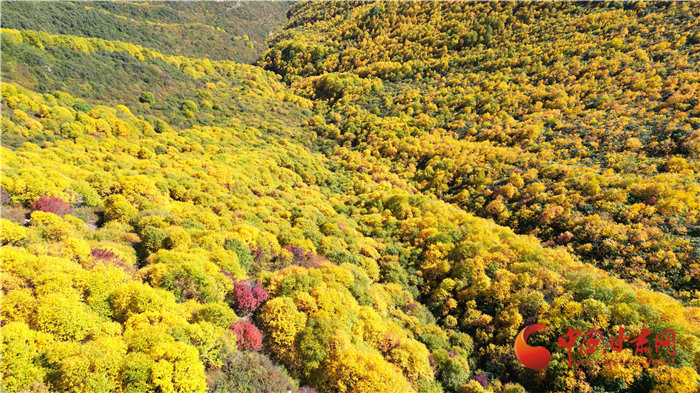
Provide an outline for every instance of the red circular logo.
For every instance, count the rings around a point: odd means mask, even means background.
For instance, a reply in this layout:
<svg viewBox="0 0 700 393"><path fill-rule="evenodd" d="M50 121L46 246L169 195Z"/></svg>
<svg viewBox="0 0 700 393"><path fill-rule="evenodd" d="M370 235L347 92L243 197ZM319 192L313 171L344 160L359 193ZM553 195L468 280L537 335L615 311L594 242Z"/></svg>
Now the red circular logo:
<svg viewBox="0 0 700 393"><path fill-rule="evenodd" d="M539 370L544 369L549 364L551 357L550 352L545 348L541 346L536 346L534 347L527 344L527 338L534 332L542 330L551 331L547 326L540 324L533 324L527 326L518 333L515 341L514 348L518 360L525 366L532 369Z"/></svg>

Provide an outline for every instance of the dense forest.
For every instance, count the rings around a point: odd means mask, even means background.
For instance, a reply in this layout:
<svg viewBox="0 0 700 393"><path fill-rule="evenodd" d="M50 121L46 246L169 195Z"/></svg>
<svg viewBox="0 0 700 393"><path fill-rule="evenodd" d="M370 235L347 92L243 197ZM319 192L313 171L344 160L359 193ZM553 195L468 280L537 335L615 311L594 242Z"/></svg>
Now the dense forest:
<svg viewBox="0 0 700 393"><path fill-rule="evenodd" d="M83 37L91 37L137 44L169 54L221 60L226 59L249 64L255 63L259 54L267 48L266 41L269 36L282 27L286 20L286 12L292 3L284 1L252 3L248 2L139 2L101 2L38 2L22 4L10 4L3 9L2 26L6 28L41 31L54 34L67 34Z"/></svg>
<svg viewBox="0 0 700 393"><path fill-rule="evenodd" d="M192 2L10 2L2 4L2 199L1 391L13 392L320 392L513 393L536 392L700 392L700 6L693 3L302 2L298 3ZM528 340L551 351L551 363L539 371L524 366L512 349L518 333L530 324L545 324L552 334L538 333ZM659 347L659 332L674 332L674 351ZM585 332L600 332L597 351L585 346ZM651 348L643 354L631 339L647 336ZM561 343L575 331L579 340L568 349Z"/></svg>

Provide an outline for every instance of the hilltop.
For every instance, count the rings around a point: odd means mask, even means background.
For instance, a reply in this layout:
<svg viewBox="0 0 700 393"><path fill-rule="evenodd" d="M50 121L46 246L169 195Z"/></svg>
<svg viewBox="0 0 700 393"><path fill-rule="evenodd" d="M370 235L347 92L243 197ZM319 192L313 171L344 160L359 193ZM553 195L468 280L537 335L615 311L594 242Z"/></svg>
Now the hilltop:
<svg viewBox="0 0 700 393"><path fill-rule="evenodd" d="M687 3L340 3L14 3L2 4L2 389L7 391L132 392L575 392L696 392L700 365L698 121L698 5ZM676 332L674 365L569 366L570 354L556 343L570 328L636 337L645 329ZM553 361L541 372L525 368L512 351L515 337L526 324L546 324L554 334L533 336L530 344L547 346ZM584 354L574 346L573 360L593 359L600 364L633 357L635 346L628 341L622 350ZM654 360L671 357L663 348L648 355Z"/></svg>

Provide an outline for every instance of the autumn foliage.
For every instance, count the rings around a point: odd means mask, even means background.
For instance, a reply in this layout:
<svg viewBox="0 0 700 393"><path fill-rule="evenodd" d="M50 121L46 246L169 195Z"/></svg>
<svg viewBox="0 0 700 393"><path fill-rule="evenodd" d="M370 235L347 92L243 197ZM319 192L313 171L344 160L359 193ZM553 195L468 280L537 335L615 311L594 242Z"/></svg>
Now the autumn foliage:
<svg viewBox="0 0 700 393"><path fill-rule="evenodd" d="M2 390L9 392L358 392L444 393L601 392L697 392L700 366L699 162L697 50L700 9L695 3L302 2L273 17L288 22L262 47L268 27L236 39L229 12L249 21L279 6L129 3L82 4L60 3L3 6L2 55L2 310ZM626 342L620 350L585 354L572 345L571 360L609 361L614 365L569 367L569 352L555 343L570 330L616 333L622 326L632 338L644 330L674 330L678 348L672 365L624 363L634 356L634 343ZM551 365L537 373L521 365L512 349L517 333L534 322L549 326L552 336L533 336L529 344L545 346L551 353ZM84 21L113 21L117 29L84 26ZM256 66L218 58L251 58L260 53Z"/></svg>
<svg viewBox="0 0 700 393"><path fill-rule="evenodd" d="M236 334L238 346L241 350L247 350L260 351L262 348L262 342L263 336L259 329L249 322L245 321L239 321L231 324L231 330Z"/></svg>
<svg viewBox="0 0 700 393"><path fill-rule="evenodd" d="M254 281L250 282L242 281L235 281L233 285L233 290L232 295L234 300L235 306L237 310L246 313L252 313L268 299L268 293L259 284Z"/></svg>
<svg viewBox="0 0 700 393"><path fill-rule="evenodd" d="M42 196L31 204L31 211L39 211L53 213L60 216L64 216L71 213L71 207L69 203L65 201L60 198L51 196Z"/></svg>

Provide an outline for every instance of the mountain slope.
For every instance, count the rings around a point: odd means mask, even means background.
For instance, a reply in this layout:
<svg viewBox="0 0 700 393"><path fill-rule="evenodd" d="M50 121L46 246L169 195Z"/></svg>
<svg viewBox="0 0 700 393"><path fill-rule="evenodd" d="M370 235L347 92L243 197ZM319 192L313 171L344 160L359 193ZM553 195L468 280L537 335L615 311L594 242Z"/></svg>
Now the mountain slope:
<svg viewBox="0 0 700 393"><path fill-rule="evenodd" d="M232 60L243 63L253 63L259 53L266 48L265 40L284 23L286 11L292 3L281 1L262 3L240 2L159 2L155 3L139 2L97 2L93 3L71 2L9 2L3 5L2 27L22 30L39 30L54 34L65 34L133 43L155 49L168 54L220 60Z"/></svg>
<svg viewBox="0 0 700 393"><path fill-rule="evenodd" d="M90 9L58 4L44 31L3 29L2 34L2 388L7 391L134 392L288 392L394 392L635 392L696 391L700 376L700 313L695 300L692 246L697 161L690 150L663 152L652 146L633 157L651 169L610 169L595 162L614 142L575 157L561 141L575 114L535 102L517 125L507 118L515 106L504 106L489 117L461 94L480 85L479 103L490 95L487 70L461 68L468 54L480 56L495 42L507 41L498 21L514 14L527 23L540 47L552 39L540 24L587 14L602 21L633 12L602 7L452 3L306 3L293 6L287 27L276 36L256 68L203 54L209 34L193 34L181 57L131 42L73 36L62 27L66 16L120 15L135 19L126 24L155 38L161 23L193 23L229 4L105 3ZM673 366L608 363L633 357L635 346L627 341L620 352L584 354L574 349L571 360L603 363L569 366L570 354L554 342L571 328L616 334L621 326L633 338L645 330L674 330L678 344ZM540 372L523 367L512 351L514 339L523 326L537 322L549 326L553 335L530 338L532 345L544 345L553 353L550 365ZM630 123L693 125L692 106L679 105L650 119L630 116ZM650 29L668 28L689 37L686 18L673 22L674 8L652 7L636 16L652 15ZM651 202L618 199L612 208L603 203L611 191L631 193L654 182L668 186ZM638 250L619 249L619 265L609 266L610 238L631 248L635 242L616 237L609 227L648 236ZM514 224L503 209L488 208L500 196L522 206L517 220L536 216L542 231ZM681 266L636 269L624 262L635 254L645 261L665 249ZM679 83L696 84L680 59L695 52L680 45L668 61ZM580 230L564 241L554 220L581 212ZM603 212L613 208L638 209L637 224L621 224ZM527 143L489 132L493 123L527 135ZM658 168L672 156L683 159L677 172ZM635 271L648 282L623 280L610 273L630 275ZM685 233L671 232L672 219L687 225ZM544 136L521 129L542 122ZM477 38L468 38L460 21L473 25ZM395 28L399 15L413 15L411 23ZM607 107L587 112L593 118L618 109ZM598 181L600 199L593 186L577 182L588 177ZM508 82L511 90L531 89L527 83ZM670 357L663 349L647 356L656 360ZM554 208L546 222L538 204ZM586 241L577 238L588 231L599 236ZM499 78L524 76L504 69ZM679 4L681 17L696 8ZM541 69L532 69L532 78L543 78ZM449 103L450 93L467 101ZM584 253L585 243L601 256ZM662 272L667 281L651 279Z"/></svg>
<svg viewBox="0 0 700 393"><path fill-rule="evenodd" d="M272 39L273 45L259 64L282 75L299 93L328 103L322 108L325 121L317 131L345 145L368 152L423 190L523 233L533 234L545 241L569 246L571 251L624 278L643 280L657 289L696 303L700 282L698 154L700 149L698 78L698 24L700 9L692 3L597 3L585 4L453 3L297 4L290 12L289 26Z"/></svg>

